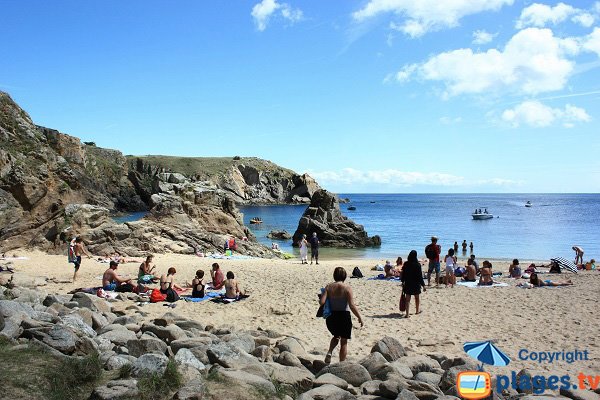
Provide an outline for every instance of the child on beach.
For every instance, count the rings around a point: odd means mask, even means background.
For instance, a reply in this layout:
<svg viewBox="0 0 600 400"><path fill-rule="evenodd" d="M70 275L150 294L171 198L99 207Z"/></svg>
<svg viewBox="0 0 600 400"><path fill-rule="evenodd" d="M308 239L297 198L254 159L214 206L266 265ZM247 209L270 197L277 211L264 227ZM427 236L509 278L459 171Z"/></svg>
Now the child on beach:
<svg viewBox="0 0 600 400"><path fill-rule="evenodd" d="M446 278L445 287L448 287L449 283L452 288L456 284L456 279L454 273L454 268L456 264L455 252L453 248L450 248L447 255L445 259L446 267Z"/></svg>

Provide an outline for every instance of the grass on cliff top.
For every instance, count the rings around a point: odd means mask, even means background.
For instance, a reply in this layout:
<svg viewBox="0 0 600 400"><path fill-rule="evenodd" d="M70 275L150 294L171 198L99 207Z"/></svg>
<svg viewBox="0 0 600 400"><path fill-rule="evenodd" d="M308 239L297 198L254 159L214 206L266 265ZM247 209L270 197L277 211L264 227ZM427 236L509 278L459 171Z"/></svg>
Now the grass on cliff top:
<svg viewBox="0 0 600 400"><path fill-rule="evenodd" d="M206 178L221 176L226 170L232 166L236 166L241 164L254 167L259 170L269 174L290 175L294 174L294 171L279 166L272 162L254 157L242 157L238 160L234 160L234 157L182 157L155 155L134 156L128 155L127 158L131 161L139 158L152 165L159 166L169 169L173 172L177 172L189 176L197 174Z"/></svg>
<svg viewBox="0 0 600 400"><path fill-rule="evenodd" d="M94 355L79 359L60 359L38 347L33 345L26 348L14 350L12 344L4 337L0 335L0 365L2 365L2 392L0 398L16 400L75 400L89 397L93 389L104 378L98 356Z"/></svg>

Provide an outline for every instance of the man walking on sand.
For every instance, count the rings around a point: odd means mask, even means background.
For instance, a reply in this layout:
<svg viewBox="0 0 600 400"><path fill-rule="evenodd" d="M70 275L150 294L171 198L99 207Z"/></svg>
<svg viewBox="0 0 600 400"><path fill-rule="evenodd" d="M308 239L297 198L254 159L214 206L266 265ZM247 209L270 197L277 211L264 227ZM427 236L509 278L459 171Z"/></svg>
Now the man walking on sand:
<svg viewBox="0 0 600 400"><path fill-rule="evenodd" d="M319 256L319 247L320 243L316 232L313 232L312 236L310 240L311 250L311 266L313 263L313 257L315 260L317 265L319 264L318 260Z"/></svg>
<svg viewBox="0 0 600 400"><path fill-rule="evenodd" d="M77 236L71 244L73 246L75 258L74 262L74 267L75 269L73 277L73 282L76 282L77 274L81 265L82 259L82 255L85 253L90 259L92 256L86 249L83 243L83 239Z"/></svg>
<svg viewBox="0 0 600 400"><path fill-rule="evenodd" d="M427 259L429 259L429 263L427 276L428 282L428 286L432 286L431 285L430 281L432 272L435 270L435 278L436 288L439 284L440 264L440 260L441 246L437 244L438 238L435 236L431 236L431 243L427 246L425 250Z"/></svg>

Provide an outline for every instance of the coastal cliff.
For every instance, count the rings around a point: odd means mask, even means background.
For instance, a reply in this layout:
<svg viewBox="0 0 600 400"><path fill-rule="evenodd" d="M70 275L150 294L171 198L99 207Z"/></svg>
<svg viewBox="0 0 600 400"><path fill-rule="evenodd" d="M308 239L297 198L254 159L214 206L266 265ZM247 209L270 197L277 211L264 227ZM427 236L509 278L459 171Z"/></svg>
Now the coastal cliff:
<svg viewBox="0 0 600 400"><path fill-rule="evenodd" d="M50 252L64 252L62 242L73 234L83 235L90 250L97 254L107 254L117 251L123 254L138 256L150 252L172 252L185 253L218 251L230 234L238 239L238 252L249 255L274 256L272 251L257 243L244 223L235 203L276 203L309 202L313 192L320 188L309 175L300 175L269 162L254 158L185 158L154 156L139 157L125 156L120 151L101 148L55 130L36 125L25 111L18 106L7 93L0 92L0 250L6 251L16 248L31 247ZM118 224L110 217L113 212L149 211L140 221Z"/></svg>

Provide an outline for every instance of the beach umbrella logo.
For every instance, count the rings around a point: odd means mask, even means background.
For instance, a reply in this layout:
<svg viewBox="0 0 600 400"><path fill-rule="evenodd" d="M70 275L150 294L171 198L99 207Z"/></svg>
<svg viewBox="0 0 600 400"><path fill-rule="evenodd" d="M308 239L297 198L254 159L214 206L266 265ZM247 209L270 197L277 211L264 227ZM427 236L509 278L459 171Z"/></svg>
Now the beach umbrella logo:
<svg viewBox="0 0 600 400"><path fill-rule="evenodd" d="M496 366L507 366L510 362L510 358L499 349L490 341L481 341L479 342L468 342L463 345L464 351L471 357L476 359L482 363L481 367L485 364Z"/></svg>
<svg viewBox="0 0 600 400"><path fill-rule="evenodd" d="M482 370L484 364L496 366L507 366L510 362L510 358L507 356L490 341L483 341L479 342L468 342L463 345L465 352L470 356L482 363L478 371L467 371L459 373L457 377L457 390L460 397L465 399L474 400L486 398L491 395L491 378L490 374Z"/></svg>

